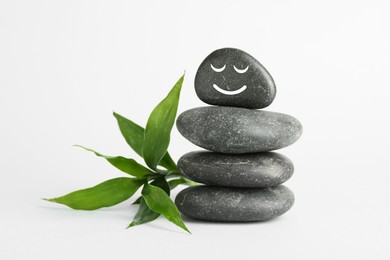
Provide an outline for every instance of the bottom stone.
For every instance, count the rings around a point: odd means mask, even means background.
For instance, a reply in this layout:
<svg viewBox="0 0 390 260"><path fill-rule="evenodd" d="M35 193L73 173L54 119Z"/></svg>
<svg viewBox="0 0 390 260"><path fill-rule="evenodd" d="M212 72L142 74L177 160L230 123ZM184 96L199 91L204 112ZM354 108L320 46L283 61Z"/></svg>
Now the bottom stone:
<svg viewBox="0 0 390 260"><path fill-rule="evenodd" d="M281 215L288 211L292 206L294 202L294 194L286 187L282 185L269 188L254 189L234 188L217 187L213 186L200 185L184 189L176 196L175 202L180 212L185 215L192 218L209 221L230 222L241 222L264 221Z"/></svg>

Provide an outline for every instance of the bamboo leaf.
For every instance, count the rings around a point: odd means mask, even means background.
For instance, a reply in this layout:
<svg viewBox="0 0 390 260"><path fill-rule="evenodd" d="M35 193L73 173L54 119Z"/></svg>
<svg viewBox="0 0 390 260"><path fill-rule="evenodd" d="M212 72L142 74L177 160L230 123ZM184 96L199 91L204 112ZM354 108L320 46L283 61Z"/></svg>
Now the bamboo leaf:
<svg viewBox="0 0 390 260"><path fill-rule="evenodd" d="M162 159L159 161L158 165L162 166L169 170L170 171L174 172L178 172L177 166L176 164L171 157L168 151L164 154L164 155Z"/></svg>
<svg viewBox="0 0 390 260"><path fill-rule="evenodd" d="M154 220L160 216L160 214L153 211L148 207L143 197L139 197L133 204L140 204L140 205L136 214L132 222L128 227L130 227L143 224ZM158 178L151 182L151 185L153 185L160 188L166 192L169 197L170 192L170 188L164 176L163 176L159 178Z"/></svg>
<svg viewBox="0 0 390 260"><path fill-rule="evenodd" d="M114 112L113 114L115 118L116 118L121 132L123 136L128 144L136 153L142 157L143 146L144 138L144 128L143 128L137 124L130 120Z"/></svg>
<svg viewBox="0 0 390 260"><path fill-rule="evenodd" d="M180 215L179 211L174 203L165 192L160 188L149 184L145 184L142 191L142 195L148 207L153 211L161 214L171 222L175 224L186 231L190 233L190 232L183 222Z"/></svg>
<svg viewBox="0 0 390 260"><path fill-rule="evenodd" d="M151 185L161 188L169 197L170 193L170 187L167 181L164 176L162 176L158 178L151 182L150 185Z"/></svg>
<svg viewBox="0 0 390 260"><path fill-rule="evenodd" d="M182 178L178 179L170 180L168 183L168 184L171 190L172 190L178 186L178 185L182 184L186 184L186 180Z"/></svg>
<svg viewBox="0 0 390 260"><path fill-rule="evenodd" d="M155 108L150 115L145 130L144 139L143 156L146 163L151 169L155 170L160 161L166 153L170 140L170 135L176 116L179 101L180 93L184 78L184 74L177 82L171 90L165 99L162 100Z"/></svg>
<svg viewBox="0 0 390 260"><path fill-rule="evenodd" d="M138 178L143 178L148 175L153 174L153 172L148 169L135 161L134 159L131 159L120 156L110 156L104 155L93 150L79 145L75 145L88 151L93 152L96 156L104 158L111 164L118 169L130 175L134 176Z"/></svg>
<svg viewBox="0 0 390 260"><path fill-rule="evenodd" d="M129 228L138 225L144 224L152 221L158 218L161 214L155 212L149 209L143 197L142 198L141 196L138 210L133 220L128 227Z"/></svg>
<svg viewBox="0 0 390 260"><path fill-rule="evenodd" d="M81 190L76 191L68 194L64 196L45 200L66 205L73 209L82 210L93 210L98 209L104 207L109 207L117 204L126 200L132 196L139 188L144 182L144 181L132 178L122 177L106 181L97 185L93 187Z"/></svg>
<svg viewBox="0 0 390 260"><path fill-rule="evenodd" d="M114 112L113 114L117 121L121 132L126 141L131 148L139 155L143 157L144 138L144 134L145 130L140 126L132 121ZM177 172L177 167L175 163L167 151L159 163L159 164L169 170Z"/></svg>
<svg viewBox="0 0 390 260"><path fill-rule="evenodd" d="M142 197L143 196L138 197L132 204L132 205L136 205L141 203Z"/></svg>

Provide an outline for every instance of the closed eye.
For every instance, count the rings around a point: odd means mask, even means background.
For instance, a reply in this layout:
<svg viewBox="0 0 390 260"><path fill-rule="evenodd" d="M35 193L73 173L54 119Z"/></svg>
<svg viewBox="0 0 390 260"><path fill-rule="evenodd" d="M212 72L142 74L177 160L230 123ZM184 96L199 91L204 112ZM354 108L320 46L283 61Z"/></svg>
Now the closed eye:
<svg viewBox="0 0 390 260"><path fill-rule="evenodd" d="M210 65L213 71L214 70L216 72L222 72L226 67L226 63L222 68L218 68L214 67L211 63Z"/></svg>
<svg viewBox="0 0 390 260"><path fill-rule="evenodd" d="M241 69L236 68L236 66L233 66L235 71L238 73L242 74L243 73L247 72L247 71L249 67L249 64L246 68L241 70Z"/></svg>

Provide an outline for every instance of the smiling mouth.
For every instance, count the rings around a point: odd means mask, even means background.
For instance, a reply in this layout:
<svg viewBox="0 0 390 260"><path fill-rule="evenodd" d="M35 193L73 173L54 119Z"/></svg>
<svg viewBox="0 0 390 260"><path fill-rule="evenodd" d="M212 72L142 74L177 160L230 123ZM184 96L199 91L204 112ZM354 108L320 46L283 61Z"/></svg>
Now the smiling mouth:
<svg viewBox="0 0 390 260"><path fill-rule="evenodd" d="M220 88L220 87L215 84L213 84L214 89L215 89L219 92L226 95L236 95L241 93L246 90L247 86L245 85L243 86L239 89L232 91L225 90Z"/></svg>

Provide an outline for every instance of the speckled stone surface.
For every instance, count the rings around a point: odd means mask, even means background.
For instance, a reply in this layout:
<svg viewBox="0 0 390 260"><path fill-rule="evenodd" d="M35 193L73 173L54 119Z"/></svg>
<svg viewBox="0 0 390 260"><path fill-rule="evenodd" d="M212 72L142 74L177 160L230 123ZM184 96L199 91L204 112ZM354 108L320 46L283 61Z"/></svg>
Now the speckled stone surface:
<svg viewBox="0 0 390 260"><path fill-rule="evenodd" d="M195 89L198 96L203 102L213 105L224 106L230 106L250 108L263 108L269 106L274 100L276 93L276 89L274 81L269 73L254 57L243 51L232 48L223 48L213 52L203 61L198 69L195 79Z"/></svg>
<svg viewBox="0 0 390 260"><path fill-rule="evenodd" d="M233 222L241 222L262 221L270 219L281 215L288 211L292 206L294 202L294 195L288 188L282 185L270 188L254 189L228 188L200 185L182 190L176 197L175 202L180 212L185 215L193 218L208 221Z"/></svg>
<svg viewBox="0 0 390 260"><path fill-rule="evenodd" d="M194 181L210 185L229 187L254 188L272 187L280 184L286 181L292 176L294 169L293 163L287 157L277 153L271 152L265 152L261 153L233 155L202 151L198 151L185 154L178 160L178 166L179 172L188 178Z"/></svg>
<svg viewBox="0 0 390 260"><path fill-rule="evenodd" d="M222 107L211 106L207 107L200 107L188 110L180 114L176 122L177 130L187 139L194 144L211 151L231 154L252 153L275 150L288 146L298 140L302 133L302 126L298 120L291 116L279 113L257 110L233 107Z"/></svg>

